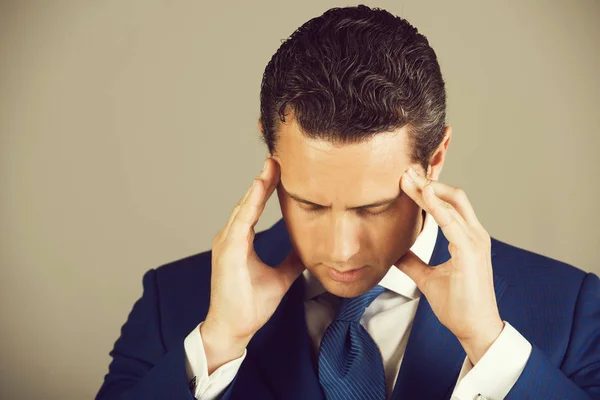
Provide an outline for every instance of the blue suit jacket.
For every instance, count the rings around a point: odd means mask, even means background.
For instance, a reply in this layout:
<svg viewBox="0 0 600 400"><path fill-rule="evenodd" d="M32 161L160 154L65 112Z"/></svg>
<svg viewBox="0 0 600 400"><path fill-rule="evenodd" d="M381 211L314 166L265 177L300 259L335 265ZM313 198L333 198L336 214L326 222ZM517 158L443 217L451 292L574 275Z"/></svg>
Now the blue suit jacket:
<svg viewBox="0 0 600 400"><path fill-rule="evenodd" d="M533 350L522 374L508 395L508 399L600 399L600 281L596 275L587 273L561 262L492 239L492 257L496 294L501 316L531 342ZM143 277L143 295L135 304L110 354L114 358L96 399L171 399L192 400L185 367L184 338L205 318L209 305L211 266L211 252L203 252L148 271ZM227 390L224 399L324 399L318 380L307 331L303 304L304 281L301 276L292 286L269 321L254 336L247 348L247 356L234 380ZM466 353L457 340L438 320L426 299L421 297L393 395L393 399L449 399ZM256 235L255 248L262 260L271 266L278 265L292 248L284 224L281 220L271 228ZM437 265L449 259L448 242L440 228L430 265Z"/></svg>

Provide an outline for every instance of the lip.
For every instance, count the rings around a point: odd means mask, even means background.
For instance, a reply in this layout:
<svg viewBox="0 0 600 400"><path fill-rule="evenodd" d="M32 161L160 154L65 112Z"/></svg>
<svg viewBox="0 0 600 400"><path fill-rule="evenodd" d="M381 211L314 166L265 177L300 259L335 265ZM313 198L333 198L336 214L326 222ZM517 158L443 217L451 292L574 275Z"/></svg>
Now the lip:
<svg viewBox="0 0 600 400"><path fill-rule="evenodd" d="M335 269L331 267L328 267L328 274L334 281L339 282L346 283L355 281L360 279L363 275L367 267L362 267L357 269L346 271L340 271Z"/></svg>

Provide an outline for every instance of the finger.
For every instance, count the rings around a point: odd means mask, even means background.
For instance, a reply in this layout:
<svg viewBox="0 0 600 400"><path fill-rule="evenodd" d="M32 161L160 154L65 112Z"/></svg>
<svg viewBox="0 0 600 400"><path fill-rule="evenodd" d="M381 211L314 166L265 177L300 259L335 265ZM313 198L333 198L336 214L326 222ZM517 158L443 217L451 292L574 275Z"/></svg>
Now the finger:
<svg viewBox="0 0 600 400"><path fill-rule="evenodd" d="M232 223L234 220L241 207L241 205L247 198L253 188L254 184L254 181L253 183L247 191L243 198L238 202L232 211L232 212L223 230L223 236L225 236L226 237L228 233Z"/></svg>
<svg viewBox="0 0 600 400"><path fill-rule="evenodd" d="M432 272L432 267L426 264L410 250L393 264L412 279L417 285L421 291L425 294L426 283L430 273Z"/></svg>
<svg viewBox="0 0 600 400"><path fill-rule="evenodd" d="M427 185L423 192L424 199L432 216L436 221L442 230L449 242L464 250L470 243L471 235L471 229L467 226L465 221L451 205L443 201L437 197L431 185Z"/></svg>
<svg viewBox="0 0 600 400"><path fill-rule="evenodd" d="M262 181L262 185L265 190L263 195L260 199L256 212L257 215L255 220L251 223L251 228L253 228L262 214L267 202L276 188L280 178L280 171L278 163L273 159L269 157L265 161L264 167L258 179ZM240 206L240 210L247 203L247 199ZM253 208L252 204L249 208Z"/></svg>
<svg viewBox="0 0 600 400"><path fill-rule="evenodd" d="M235 206L227 222L223 231L223 233L225 236L227 235L231 225L241 206L239 204ZM248 193L249 193L253 186L252 185L248 191Z"/></svg>
<svg viewBox="0 0 600 400"><path fill-rule="evenodd" d="M252 189L247 199L240 207L230 226L227 237L235 240L246 239L250 241L255 233L253 229L257 222L264 207L265 182L260 179L255 179Z"/></svg>
<svg viewBox="0 0 600 400"><path fill-rule="evenodd" d="M284 260L276 269L282 280L287 291L293 283L302 273L306 268L294 250L292 250Z"/></svg>
<svg viewBox="0 0 600 400"><path fill-rule="evenodd" d="M257 222L258 219L263 212L267 202L278 185L280 177L280 171L278 163L270 157L265 160L265 166L259 177L265 190L261 197L256 211L257 215L255 220L252 223L252 229ZM242 209L247 201L245 201L244 204L240 205L240 209Z"/></svg>
<svg viewBox="0 0 600 400"><path fill-rule="evenodd" d="M454 208L470 227L481 227L481 224L476 215L474 210L467 197L466 193L462 189L436 181L429 180L422 175L410 168L408 172L408 180L412 179L416 183L417 187L423 188L428 184L432 186L437 197L453 206Z"/></svg>
<svg viewBox="0 0 600 400"><path fill-rule="evenodd" d="M253 189L254 185L254 181L253 183L247 191L242 199L237 203L232 212L227 222L223 231L224 237L227 237L228 233L233 222L242 205L247 201L248 197ZM269 163L268 164L269 159L267 159L263 165L263 168L259 174L259 178L264 176L268 173Z"/></svg>
<svg viewBox="0 0 600 400"><path fill-rule="evenodd" d="M259 174L258 179L264 179L265 177L269 172L269 164L270 158L266 158L263 164L263 168ZM239 201L237 205L241 205L246 202L246 201L252 190L253 186L252 184L251 186L248 190L243 198Z"/></svg>
<svg viewBox="0 0 600 400"><path fill-rule="evenodd" d="M280 180L280 167L278 163L272 158L268 158L266 161L267 165L267 169L265 173L264 179L267 187L265 195L265 204L271 196L274 191L278 185Z"/></svg>
<svg viewBox="0 0 600 400"><path fill-rule="evenodd" d="M433 191L434 186L425 179L413 180L412 176L405 173L401 179L402 190L408 194L417 204L432 216L440 227L448 240L456 246L464 246L468 244L470 239L469 228L460 214L455 210L453 206L438 198Z"/></svg>

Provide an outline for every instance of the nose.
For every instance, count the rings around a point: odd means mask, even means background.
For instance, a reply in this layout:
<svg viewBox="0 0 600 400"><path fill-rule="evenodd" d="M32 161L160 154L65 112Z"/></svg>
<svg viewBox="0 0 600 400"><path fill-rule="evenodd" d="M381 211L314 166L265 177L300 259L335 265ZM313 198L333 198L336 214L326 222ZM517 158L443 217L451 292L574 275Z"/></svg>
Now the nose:
<svg viewBox="0 0 600 400"><path fill-rule="evenodd" d="M332 263L340 265L347 265L350 259L357 254L360 248L360 228L357 221L353 221L349 216L343 216L338 218L333 218L332 225L333 225L330 236L330 247L329 251Z"/></svg>

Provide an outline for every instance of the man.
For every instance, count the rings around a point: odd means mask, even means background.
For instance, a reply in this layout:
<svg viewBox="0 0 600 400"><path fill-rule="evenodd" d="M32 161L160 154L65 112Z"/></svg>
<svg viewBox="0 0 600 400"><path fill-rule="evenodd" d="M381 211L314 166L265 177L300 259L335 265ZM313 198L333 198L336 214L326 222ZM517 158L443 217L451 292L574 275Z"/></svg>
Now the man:
<svg viewBox="0 0 600 400"><path fill-rule="evenodd" d="M96 399L477 399L589 399L600 398L600 279L561 262L492 239L482 226L463 191L438 181L453 133L445 123L445 88L436 56L425 38L406 21L381 10L362 6L332 9L304 24L283 43L266 68L262 83L259 127L270 152L263 169L214 240L212 250L146 272L143 295L134 306L111 353L113 360ZM284 219L268 230L255 235L254 228L270 195L276 190Z"/></svg>

